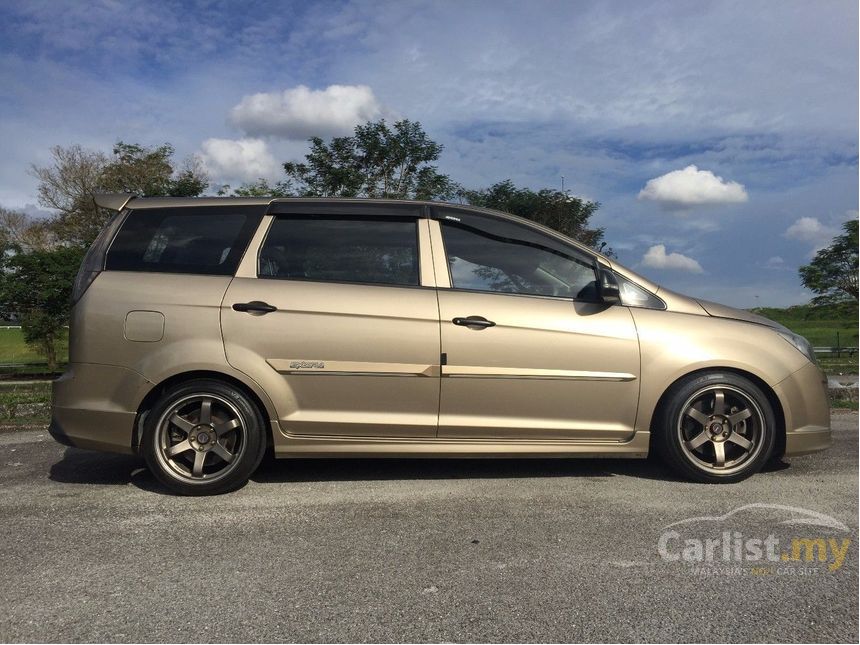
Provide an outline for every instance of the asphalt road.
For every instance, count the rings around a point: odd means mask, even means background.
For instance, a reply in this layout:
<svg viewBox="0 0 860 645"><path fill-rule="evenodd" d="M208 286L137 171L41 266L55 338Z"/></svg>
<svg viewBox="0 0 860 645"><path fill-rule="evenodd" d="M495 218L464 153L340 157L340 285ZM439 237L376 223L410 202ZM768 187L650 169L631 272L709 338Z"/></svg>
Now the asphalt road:
<svg viewBox="0 0 860 645"><path fill-rule="evenodd" d="M618 460L508 461L283 461L266 463L248 486L230 495L196 499L167 496L136 458L65 449L37 430L0 435L0 641L851 641L858 641L858 416L851 412L834 414L835 447L824 454L799 458L734 486L706 486L677 481L656 463ZM774 533L785 544L793 537L829 538L845 559L805 562L665 561L658 552L658 539L673 529L682 537L669 539L668 558L706 534L764 538ZM749 504L779 505L743 508L725 520L699 520L665 528L683 519L725 514ZM810 514L789 505L831 517L809 525Z"/></svg>

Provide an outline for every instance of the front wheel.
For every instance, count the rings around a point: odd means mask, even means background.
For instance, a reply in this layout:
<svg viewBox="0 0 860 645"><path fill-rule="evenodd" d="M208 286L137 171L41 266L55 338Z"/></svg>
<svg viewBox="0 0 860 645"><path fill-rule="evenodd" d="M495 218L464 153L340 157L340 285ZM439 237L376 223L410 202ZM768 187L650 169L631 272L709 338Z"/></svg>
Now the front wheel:
<svg viewBox="0 0 860 645"><path fill-rule="evenodd" d="M202 379L182 384L165 392L159 399L146 419L142 444L142 451L150 469L161 482L174 492L184 495L202 495L226 492L242 486L261 462L266 444L263 433L263 421L258 409L245 393L228 384L216 380Z"/></svg>
<svg viewBox="0 0 860 645"><path fill-rule="evenodd" d="M746 478L758 471L770 457L774 447L777 429L775 417L770 403L760 388L746 378L730 373L711 372L686 378L671 388L655 420L655 447L666 463L682 475L697 481L709 483L732 483Z"/></svg>

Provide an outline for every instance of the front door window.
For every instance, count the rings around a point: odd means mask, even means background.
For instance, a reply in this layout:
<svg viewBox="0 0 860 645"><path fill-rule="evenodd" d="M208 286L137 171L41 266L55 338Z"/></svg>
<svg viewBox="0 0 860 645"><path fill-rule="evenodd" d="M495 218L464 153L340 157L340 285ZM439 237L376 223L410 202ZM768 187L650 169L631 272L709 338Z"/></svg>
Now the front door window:
<svg viewBox="0 0 860 645"><path fill-rule="evenodd" d="M441 219L441 226L453 288L467 290L556 297L592 301L596 299L596 279L593 261L587 256L549 237L513 223L476 216L459 216L455 219Z"/></svg>

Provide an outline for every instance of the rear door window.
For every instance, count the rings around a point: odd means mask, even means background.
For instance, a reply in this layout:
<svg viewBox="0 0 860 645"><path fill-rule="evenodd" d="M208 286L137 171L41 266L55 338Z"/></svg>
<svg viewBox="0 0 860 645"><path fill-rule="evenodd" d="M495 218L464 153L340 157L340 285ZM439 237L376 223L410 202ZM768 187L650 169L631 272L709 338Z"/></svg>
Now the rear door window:
<svg viewBox="0 0 860 645"><path fill-rule="evenodd" d="M205 207L148 209L131 212L111 245L106 258L105 270L159 272L222 275L233 275L249 241L260 221L265 207L224 207Z"/></svg>
<svg viewBox="0 0 860 645"><path fill-rule="evenodd" d="M419 285L418 245L416 220L411 218L387 217L376 219L366 217L328 216L290 216L278 217L273 223L260 253L258 276L264 278L411 286Z"/></svg>

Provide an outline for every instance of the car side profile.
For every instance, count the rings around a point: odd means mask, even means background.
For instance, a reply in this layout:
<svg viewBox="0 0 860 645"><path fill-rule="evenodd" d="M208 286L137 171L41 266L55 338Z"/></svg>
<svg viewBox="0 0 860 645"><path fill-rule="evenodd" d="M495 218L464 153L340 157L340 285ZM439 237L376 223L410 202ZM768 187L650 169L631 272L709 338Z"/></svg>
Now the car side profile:
<svg viewBox="0 0 860 645"><path fill-rule="evenodd" d="M54 384L50 434L63 445L143 455L155 476L175 493L195 495L231 491L247 482L268 448L278 457L644 457L654 450L681 475L702 482L736 482L758 471L769 458L817 452L831 445L826 380L807 341L773 322L749 313L674 293L554 231L510 214L445 203L361 199L145 198L103 194L96 202L117 212L88 251L75 282L68 369Z"/></svg>

